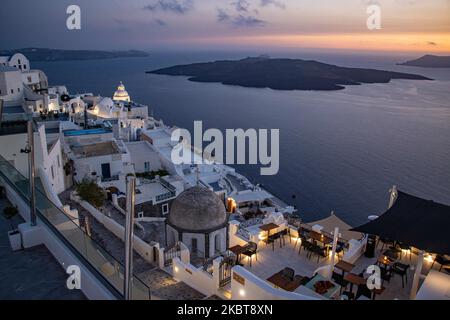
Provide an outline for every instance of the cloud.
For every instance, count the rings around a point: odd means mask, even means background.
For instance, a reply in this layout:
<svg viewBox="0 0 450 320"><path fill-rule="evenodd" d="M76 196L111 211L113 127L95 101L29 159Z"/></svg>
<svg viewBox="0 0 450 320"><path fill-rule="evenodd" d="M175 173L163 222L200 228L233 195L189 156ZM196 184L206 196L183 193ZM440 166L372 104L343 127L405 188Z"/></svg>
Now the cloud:
<svg viewBox="0 0 450 320"><path fill-rule="evenodd" d="M143 8L144 10L155 11L160 11L171 12L179 14L184 14L194 8L194 4L193 0L157 0L147 5Z"/></svg>
<svg viewBox="0 0 450 320"><path fill-rule="evenodd" d="M230 23L234 26L239 27L246 27L263 26L267 24L266 21L259 18L259 8L268 7L266 6L272 5L282 9L286 8L285 4L279 0L230 0L226 2L227 7L222 7L217 9L217 22L226 22Z"/></svg>
<svg viewBox="0 0 450 320"><path fill-rule="evenodd" d="M219 8L218 10L217 8L217 18L219 22L222 22L227 21L231 19L231 16L223 9Z"/></svg>
<svg viewBox="0 0 450 320"><path fill-rule="evenodd" d="M246 0L235 0L237 1L230 3L235 7L236 11L241 12L248 12L250 5L250 3Z"/></svg>
<svg viewBox="0 0 450 320"><path fill-rule="evenodd" d="M239 16L234 17L232 22L233 22L234 25L240 27L240 26L245 27L262 26L266 25L266 21L259 19L253 16L247 15L248 16L241 15L237 15Z"/></svg>
<svg viewBox="0 0 450 320"><path fill-rule="evenodd" d="M223 9L219 8L217 12L217 20L220 22L227 22L236 27L249 27L262 26L266 25L267 22L263 20L259 19L255 16L242 14L232 15L228 13Z"/></svg>
<svg viewBox="0 0 450 320"><path fill-rule="evenodd" d="M284 9L286 8L286 6L283 2L276 0L260 0L260 6L263 7L271 5L273 5L279 8Z"/></svg>
<svg viewBox="0 0 450 320"><path fill-rule="evenodd" d="M155 23L160 26L167 26L167 23L163 20L159 19L155 19Z"/></svg>

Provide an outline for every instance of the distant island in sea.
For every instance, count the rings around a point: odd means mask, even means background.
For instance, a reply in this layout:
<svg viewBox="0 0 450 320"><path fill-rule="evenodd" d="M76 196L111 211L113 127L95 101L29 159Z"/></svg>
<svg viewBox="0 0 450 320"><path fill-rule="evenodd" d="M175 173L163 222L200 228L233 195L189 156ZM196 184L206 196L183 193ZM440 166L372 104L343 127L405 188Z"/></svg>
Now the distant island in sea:
<svg viewBox="0 0 450 320"><path fill-rule="evenodd" d="M425 56L420 57L420 58L402 63L398 64L401 65L408 66L412 66L428 68L450 68L450 56L423 55Z"/></svg>
<svg viewBox="0 0 450 320"><path fill-rule="evenodd" d="M220 61L174 66L151 71L146 73L177 76L190 76L189 80L196 82L216 82L228 85L235 85L244 87L263 88L269 88L277 90L339 90L344 89L346 85L359 85L365 83L387 83L394 79L432 80L420 75L368 69L342 67L319 62L296 59L275 59L262 56L262 57L247 58L236 61Z"/></svg>
<svg viewBox="0 0 450 320"><path fill-rule="evenodd" d="M67 50L43 48L21 48L23 49L0 50L0 56L10 56L16 53L23 53L31 62L42 61L58 61L81 60L93 60L108 59L130 57L128 58L147 57L150 55L143 51L134 50L122 51L110 51L88 50Z"/></svg>

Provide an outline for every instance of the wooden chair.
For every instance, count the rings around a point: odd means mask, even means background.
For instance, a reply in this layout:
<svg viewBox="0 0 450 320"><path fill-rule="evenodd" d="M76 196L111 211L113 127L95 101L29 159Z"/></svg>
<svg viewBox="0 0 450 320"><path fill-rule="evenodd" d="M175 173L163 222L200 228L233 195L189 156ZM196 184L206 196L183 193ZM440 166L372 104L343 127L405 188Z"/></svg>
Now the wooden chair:
<svg viewBox="0 0 450 320"><path fill-rule="evenodd" d="M439 272L441 271L444 266L446 268L450 266L450 260L441 255L437 255L433 262L431 266L431 270L433 267L435 262L438 262L436 263L440 264Z"/></svg>
<svg viewBox="0 0 450 320"><path fill-rule="evenodd" d="M250 268L252 265L252 257L254 254L257 262L257 244L253 242L250 242L246 245L245 250L242 254L250 258Z"/></svg>
<svg viewBox="0 0 450 320"><path fill-rule="evenodd" d="M400 275L402 278L402 286L404 289L405 281L404 283L404 278L406 278L406 284L408 280L407 273L408 268L409 270L409 265L404 264L399 262L395 262L392 267L392 272L393 272Z"/></svg>

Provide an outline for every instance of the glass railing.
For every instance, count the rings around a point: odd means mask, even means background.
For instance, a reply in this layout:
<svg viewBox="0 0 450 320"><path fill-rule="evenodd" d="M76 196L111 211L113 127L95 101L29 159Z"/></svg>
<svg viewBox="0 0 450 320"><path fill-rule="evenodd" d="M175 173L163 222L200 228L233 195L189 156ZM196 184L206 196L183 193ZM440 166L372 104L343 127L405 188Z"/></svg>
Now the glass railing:
<svg viewBox="0 0 450 320"><path fill-rule="evenodd" d="M87 235L85 231L80 227L78 219L75 219L67 214L48 199L41 186L36 182L36 213L39 219L45 223L54 233L79 259L117 298L123 298L124 278L124 267L96 241ZM0 156L0 177L9 185L27 202L29 201L29 179L25 177L10 164L10 163ZM138 300L146 300L151 299L150 288L134 274L132 285L132 298Z"/></svg>

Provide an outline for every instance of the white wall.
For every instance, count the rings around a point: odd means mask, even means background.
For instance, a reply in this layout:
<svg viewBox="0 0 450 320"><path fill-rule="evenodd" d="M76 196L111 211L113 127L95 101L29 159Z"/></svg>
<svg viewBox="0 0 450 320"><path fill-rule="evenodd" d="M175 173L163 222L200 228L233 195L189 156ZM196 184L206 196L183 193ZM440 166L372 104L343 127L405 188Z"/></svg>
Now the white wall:
<svg viewBox="0 0 450 320"><path fill-rule="evenodd" d="M292 292L281 290L275 288L267 282L259 278L249 271L240 266L234 266L232 270L231 291L232 300L317 300L316 298ZM234 274L244 280L242 284L236 280Z"/></svg>
<svg viewBox="0 0 450 320"><path fill-rule="evenodd" d="M9 64L9 66L17 68L21 70L22 72L30 70L30 63L28 59L23 54L19 53L15 53L10 57L8 62Z"/></svg>
<svg viewBox="0 0 450 320"><path fill-rule="evenodd" d="M135 172L140 172L138 173L146 172L145 167L145 162L148 162L150 166L149 171L156 171L162 169L162 164L160 160L159 155L156 151L155 152L147 141L139 141L137 142L130 142L125 144L130 152L131 163L132 162L134 166Z"/></svg>
<svg viewBox="0 0 450 320"><path fill-rule="evenodd" d="M24 94L24 90L20 71L15 71L0 72L0 98L7 102L16 102L21 104Z"/></svg>
<svg viewBox="0 0 450 320"><path fill-rule="evenodd" d="M65 190L65 182L62 153L60 139L58 138L52 142L52 149L48 150L47 144L51 142L46 139L45 127L46 126L42 125L38 128L39 140L41 144L42 162L37 164L37 167L42 167L51 185L54 192L58 194Z"/></svg>
<svg viewBox="0 0 450 320"><path fill-rule="evenodd" d="M38 71L28 71L30 72L26 72L22 73L22 80L23 84L30 85L39 84L40 80Z"/></svg>
<svg viewBox="0 0 450 320"><path fill-rule="evenodd" d="M172 272L173 276L177 281L181 281L185 283L196 290L207 296L211 295L216 294L217 290L215 282L213 276L201 268L197 268L190 264L183 263L179 258L173 258Z"/></svg>
<svg viewBox="0 0 450 320"><path fill-rule="evenodd" d="M25 148L27 143L27 133L21 133L23 134L5 135L0 136L0 155L7 160L11 162L18 171L24 176L28 176L28 155L24 153L20 153L20 149ZM35 147L40 149L40 143L37 138L37 134L35 134Z"/></svg>
<svg viewBox="0 0 450 320"><path fill-rule="evenodd" d="M124 241L125 232L125 228L121 225L112 219L108 217L99 211L87 202L83 201L76 197L70 197L76 201L85 209L90 212L97 221L102 224L117 237L123 241ZM151 263L155 262L153 254L154 246L148 244L138 237L134 235L133 243L134 249L139 255L147 261Z"/></svg>

